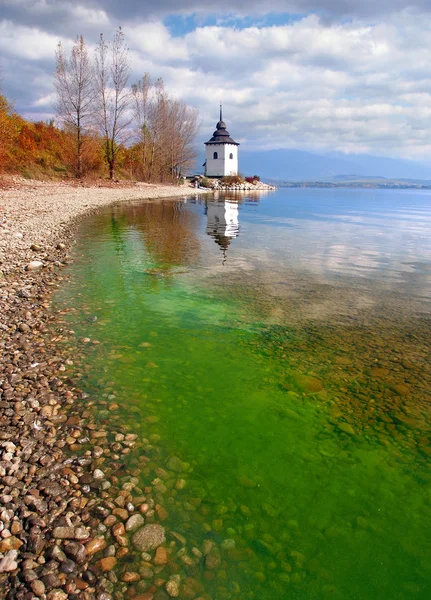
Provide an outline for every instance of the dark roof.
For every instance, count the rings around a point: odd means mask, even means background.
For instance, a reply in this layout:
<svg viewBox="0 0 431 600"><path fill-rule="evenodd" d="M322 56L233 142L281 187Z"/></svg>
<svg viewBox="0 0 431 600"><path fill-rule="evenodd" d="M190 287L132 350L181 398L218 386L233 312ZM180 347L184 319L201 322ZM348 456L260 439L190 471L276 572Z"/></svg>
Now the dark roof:
<svg viewBox="0 0 431 600"><path fill-rule="evenodd" d="M209 141L205 143L205 145L214 144L231 144L239 146L239 143L235 142L230 136L229 132L227 130L225 122L221 119L216 126L216 130L213 134L213 137Z"/></svg>

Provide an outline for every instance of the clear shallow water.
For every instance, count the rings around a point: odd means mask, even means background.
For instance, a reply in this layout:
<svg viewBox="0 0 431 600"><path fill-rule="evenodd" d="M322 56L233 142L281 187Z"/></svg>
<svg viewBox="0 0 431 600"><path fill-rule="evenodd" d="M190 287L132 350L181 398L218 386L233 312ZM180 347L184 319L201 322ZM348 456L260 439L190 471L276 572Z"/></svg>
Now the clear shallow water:
<svg viewBox="0 0 431 600"><path fill-rule="evenodd" d="M86 347L86 388L103 399L112 393L119 408L114 415L101 408L100 419L118 419L140 436L142 452L152 460L145 465L133 456L129 463L145 485L156 477L160 464L169 472L164 484L155 483L157 500L170 514L164 525L185 536L196 548L209 538L221 548L221 563L211 570L201 561L189 568L181 564L181 574L202 582L212 599L429 598L431 593L430 391L431 201L430 193L364 190L302 190L283 190L263 196L225 196L215 201L191 198L185 203L171 200L111 207L83 223L67 281L57 296L58 309L72 309L67 317L78 338L87 336L101 343ZM184 462L182 473L172 473L167 466L172 455ZM177 478L185 479L185 489L178 489Z"/></svg>

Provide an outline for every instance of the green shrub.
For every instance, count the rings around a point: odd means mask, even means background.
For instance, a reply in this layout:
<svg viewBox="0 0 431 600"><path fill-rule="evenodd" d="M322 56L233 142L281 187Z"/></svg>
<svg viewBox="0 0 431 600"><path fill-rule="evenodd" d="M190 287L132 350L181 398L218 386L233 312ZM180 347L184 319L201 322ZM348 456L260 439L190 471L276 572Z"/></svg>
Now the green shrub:
<svg viewBox="0 0 431 600"><path fill-rule="evenodd" d="M199 182L200 187L212 189L214 187L212 181L211 181L206 177L202 177Z"/></svg>

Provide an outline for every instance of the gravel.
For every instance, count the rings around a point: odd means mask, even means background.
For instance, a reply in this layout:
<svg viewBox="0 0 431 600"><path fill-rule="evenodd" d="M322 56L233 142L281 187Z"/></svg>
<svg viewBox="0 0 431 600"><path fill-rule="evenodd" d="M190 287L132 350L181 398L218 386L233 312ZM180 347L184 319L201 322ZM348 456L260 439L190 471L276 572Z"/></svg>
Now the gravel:
<svg viewBox="0 0 431 600"><path fill-rule="evenodd" d="M102 555L110 543L119 557L123 556L129 542L122 529L115 536L104 523L125 521L130 532L143 523L142 508L135 508L130 492L123 491L124 504L111 502L108 492L99 490L109 476L115 484L118 464L105 458L109 452L108 433L97 429L90 416L82 417L82 400L87 397L78 386L78 382L69 379L65 365L73 362L59 351L58 341L63 335L62 327L49 310L52 291L61 283L62 270L68 261L67 251L71 244L79 217L104 205L121 200L168 197L197 193L187 188L136 185L103 187L31 182L10 178L0 181L0 558L0 596L8 600L22 600L35 597L50 600L104 600L123 598L123 594L113 591L114 574L110 572L118 558ZM153 534L151 548L164 542L161 525L153 524L148 532ZM118 445L125 452L132 451L134 442L117 431ZM94 449L83 454L72 453L82 443ZM153 500L141 499L153 505Z"/></svg>

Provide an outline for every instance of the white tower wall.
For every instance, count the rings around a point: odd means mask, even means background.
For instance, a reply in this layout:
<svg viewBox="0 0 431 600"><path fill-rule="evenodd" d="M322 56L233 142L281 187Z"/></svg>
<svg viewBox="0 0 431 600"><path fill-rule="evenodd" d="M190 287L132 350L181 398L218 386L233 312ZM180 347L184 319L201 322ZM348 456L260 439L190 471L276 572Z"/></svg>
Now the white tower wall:
<svg viewBox="0 0 431 600"><path fill-rule="evenodd" d="M223 143L217 144L213 143L206 145L206 160L205 175L209 177L220 177L238 174L238 147L234 144L227 144ZM215 151L217 154L217 158L214 158Z"/></svg>

